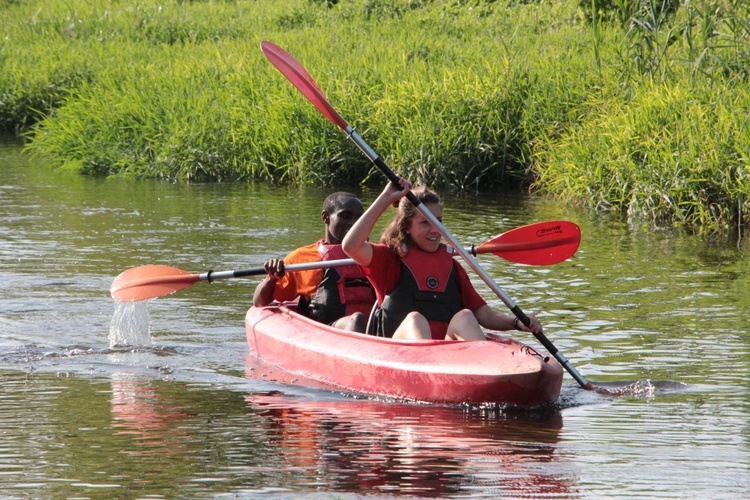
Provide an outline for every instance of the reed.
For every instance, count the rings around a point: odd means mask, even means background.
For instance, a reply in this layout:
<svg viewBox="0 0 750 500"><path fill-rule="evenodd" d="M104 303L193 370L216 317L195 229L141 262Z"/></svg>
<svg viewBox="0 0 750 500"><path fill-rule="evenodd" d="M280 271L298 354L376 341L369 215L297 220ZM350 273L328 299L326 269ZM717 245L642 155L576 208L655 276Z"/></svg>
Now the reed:
<svg viewBox="0 0 750 500"><path fill-rule="evenodd" d="M272 68L259 51L258 42L268 38L288 50L311 72L334 106L395 169L413 180L447 188L480 190L528 185L531 190L595 209L618 210L653 224L725 226L748 221L747 152L750 148L747 126L750 6L739 0L654 1L650 0L563 0L547 2L424 0L289 0L269 2L142 0L134 4L109 0L30 1L2 3L0 25L5 42L0 48L0 128L27 135L29 152L49 158L54 165L88 174L162 178L180 181L264 181L277 183L324 184L381 183L365 157Z"/></svg>
<svg viewBox="0 0 750 500"><path fill-rule="evenodd" d="M546 140L544 146L536 149L536 190L598 210L616 210L625 213L631 220L656 225L678 225L708 230L725 229L748 222L748 151L750 147L750 131L746 114L738 112L749 104L750 90L747 85L747 66L737 64L750 55L750 40L747 20L750 8L743 2L723 2L720 8L699 2L684 5L677 11L641 10L642 19L632 18L624 39L626 49L619 55L621 72L616 86L603 87L601 95L592 97L590 113L558 138Z"/></svg>
<svg viewBox="0 0 750 500"><path fill-rule="evenodd" d="M541 162L549 167L542 172L539 181L545 190L557 196L597 209L623 209L631 219L649 221L657 224L674 223L692 225L726 226L748 210L744 200L749 187L744 146L750 139L750 129L747 117L736 117L730 112L736 105L750 105L750 92L740 90L730 93L719 89L670 86L654 83L649 91L642 91L634 101L622 100L616 107L611 99L600 115L572 134L560 139L543 152Z"/></svg>

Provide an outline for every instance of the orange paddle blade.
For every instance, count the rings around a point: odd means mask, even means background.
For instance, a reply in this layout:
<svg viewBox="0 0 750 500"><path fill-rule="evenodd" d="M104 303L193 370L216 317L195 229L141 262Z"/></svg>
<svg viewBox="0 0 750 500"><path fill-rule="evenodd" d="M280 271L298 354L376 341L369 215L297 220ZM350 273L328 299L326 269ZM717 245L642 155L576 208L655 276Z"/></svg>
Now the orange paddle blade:
<svg viewBox="0 0 750 500"><path fill-rule="evenodd" d="M141 301L173 293L193 285L200 280L200 274L191 274L181 269L160 265L147 265L129 269L117 276L113 281L110 292L114 300L121 302Z"/></svg>

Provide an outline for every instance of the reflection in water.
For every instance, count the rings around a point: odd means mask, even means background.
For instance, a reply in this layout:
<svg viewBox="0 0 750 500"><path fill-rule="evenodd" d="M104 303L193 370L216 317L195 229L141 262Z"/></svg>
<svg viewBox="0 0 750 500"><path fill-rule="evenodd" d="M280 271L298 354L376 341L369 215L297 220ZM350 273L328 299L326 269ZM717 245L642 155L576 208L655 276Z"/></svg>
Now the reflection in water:
<svg viewBox="0 0 750 500"><path fill-rule="evenodd" d="M554 466L560 459L555 448L562 425L562 417L558 412L509 414L458 407L407 404L366 400L341 400L327 401L292 398L279 393L255 393L246 398L251 412L263 417L262 424L268 431L270 444L282 454L289 466L303 474L305 482L322 484L333 491L388 492L421 496L431 496L461 493L536 497L551 493L564 497L571 493L564 465Z"/></svg>
<svg viewBox="0 0 750 500"><path fill-rule="evenodd" d="M142 456L170 454L181 452L178 437L173 430L181 428L172 424L185 419L187 414L180 406L170 403L166 397L164 386L153 384L141 375L136 376L125 373L112 374L112 392L110 400L113 421L112 426L116 430L115 435L127 435L139 442L138 449L128 450L128 454Z"/></svg>
<svg viewBox="0 0 750 500"><path fill-rule="evenodd" d="M119 374L113 375L110 400L113 436L124 440L115 452L119 460L138 461L138 489L148 492L148 486L165 491L161 482L181 470L193 482L199 480L212 481L223 477L234 484L234 491L251 491L271 481L291 492L318 486L328 491L430 496L465 494L475 496L568 497L575 492L575 478L570 476L571 467L556 451L563 422L560 412L528 413L506 413L466 408L347 399L319 392L291 396L277 392L257 392L246 395L244 415L235 414L230 394L210 391L203 394L207 403L197 405L194 397L175 391L180 385L155 383L140 375ZM122 478L122 484L132 484L135 478ZM181 404L182 397L188 397L190 405Z"/></svg>
<svg viewBox="0 0 750 500"><path fill-rule="evenodd" d="M189 473L192 467L189 460L184 459L191 452L186 443L191 432L190 425L186 423L192 415L184 408L176 403L174 388L168 385L154 382L143 376L124 373L116 373L111 375L111 389L110 404L112 420L111 424L112 440L121 444L114 450L118 463L128 463L122 470L127 472L122 477L112 472L113 479L118 479L122 488L131 491L157 491L165 489L164 478Z"/></svg>

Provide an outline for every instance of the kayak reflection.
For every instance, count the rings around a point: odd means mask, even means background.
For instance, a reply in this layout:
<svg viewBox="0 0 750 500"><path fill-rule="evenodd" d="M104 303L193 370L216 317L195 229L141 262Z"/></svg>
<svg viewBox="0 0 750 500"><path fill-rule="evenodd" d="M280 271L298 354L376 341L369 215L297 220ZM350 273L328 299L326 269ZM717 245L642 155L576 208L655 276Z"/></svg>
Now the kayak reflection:
<svg viewBox="0 0 750 500"><path fill-rule="evenodd" d="M138 446L128 450L127 454L143 459L147 457L172 456L185 451L179 440L189 433L181 424L192 415L174 401L174 396L169 393L169 386L162 383L152 383L140 376L123 373L112 374L110 405L112 416L112 426L115 436L129 436Z"/></svg>
<svg viewBox="0 0 750 500"><path fill-rule="evenodd" d="M552 493L565 497L570 493L568 467L555 452L562 424L560 412L511 413L473 408L344 399L325 401L289 396L279 392L253 394L246 397L251 414L261 416L271 445L285 456L286 463L295 470L305 472L307 484L316 482L333 491L396 492L420 496L460 493L534 497Z"/></svg>

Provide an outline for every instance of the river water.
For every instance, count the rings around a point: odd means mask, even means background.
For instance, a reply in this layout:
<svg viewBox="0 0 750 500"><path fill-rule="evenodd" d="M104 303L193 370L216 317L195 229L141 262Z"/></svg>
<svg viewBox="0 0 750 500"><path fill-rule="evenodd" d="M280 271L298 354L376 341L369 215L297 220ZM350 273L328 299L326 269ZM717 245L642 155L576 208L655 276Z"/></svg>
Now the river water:
<svg viewBox="0 0 750 500"><path fill-rule="evenodd" d="M0 151L0 498L387 498L406 497L491 498L747 498L750 487L750 259L741 238L701 238L633 227L618 218L583 213L539 198L510 194L446 196L445 227L468 246L530 222L561 219L574 220L582 229L581 248L571 260L549 267L519 266L490 255L478 261L524 310L541 318L547 336L584 376L601 385L628 388L618 397L581 390L567 373L558 407L540 413L376 401L250 377L243 319L258 278L247 278L197 284L175 294L122 308L108 296L112 281L121 271L144 264L163 264L194 272L247 269L322 237L321 205L326 189L273 188L262 185L176 185L161 182L87 178L59 172L23 155L17 144L2 143ZM504 307L477 277L477 287L494 307ZM542 350L533 336L518 332L516 338ZM359 192L367 205L377 192Z"/></svg>

